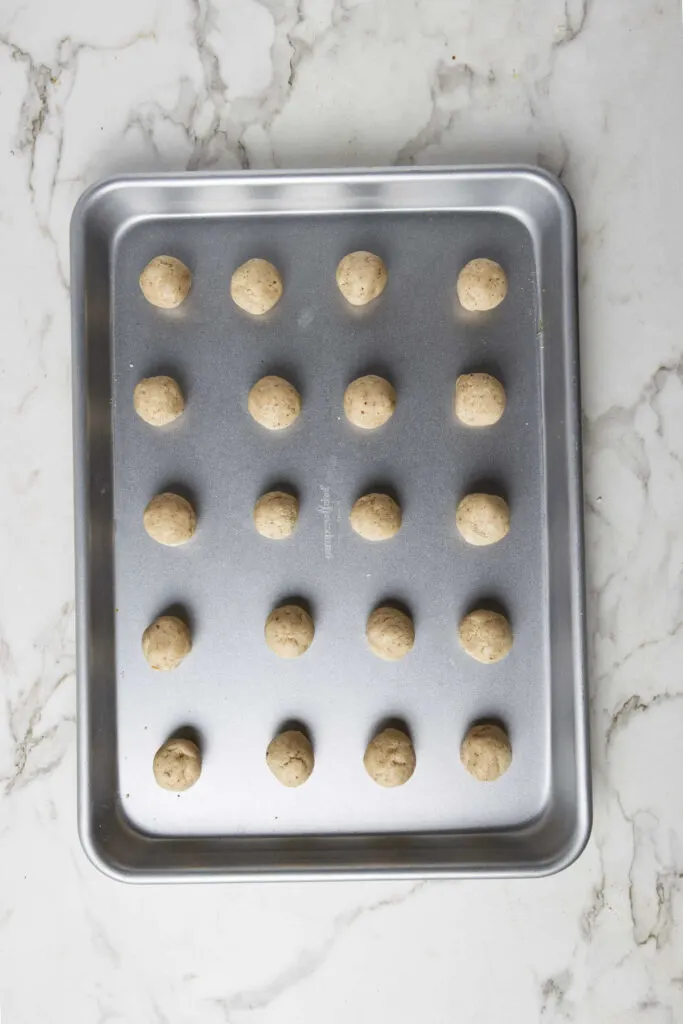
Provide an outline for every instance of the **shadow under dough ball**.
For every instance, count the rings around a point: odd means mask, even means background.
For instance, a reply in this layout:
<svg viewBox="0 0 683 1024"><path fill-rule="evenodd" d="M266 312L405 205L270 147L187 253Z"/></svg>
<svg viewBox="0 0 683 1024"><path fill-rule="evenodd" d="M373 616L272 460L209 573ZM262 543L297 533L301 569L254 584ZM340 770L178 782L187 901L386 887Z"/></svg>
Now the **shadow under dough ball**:
<svg viewBox="0 0 683 1024"><path fill-rule="evenodd" d="M388 495L379 493L370 493L359 498L354 504L350 512L349 521L352 528L357 534L366 540L374 542L390 539L399 531L402 521L401 509L395 500Z"/></svg>
<svg viewBox="0 0 683 1024"><path fill-rule="evenodd" d="M366 375L351 382L346 389L344 396L344 410L346 418L354 425L366 430L373 430L383 425L393 416L396 406L396 391L389 381L377 375Z"/></svg>
<svg viewBox="0 0 683 1024"><path fill-rule="evenodd" d="M407 655L412 649L414 645L415 633L413 621L407 614L396 608L387 606L375 609L368 618L366 629L366 637L373 654L387 661L398 661Z"/></svg>
<svg viewBox="0 0 683 1024"><path fill-rule="evenodd" d="M198 746L190 740L181 738L172 738L162 745L155 755L153 762L153 770L154 776L159 786L169 791L180 792L187 790L197 782L201 773L201 755Z"/></svg>
<svg viewBox="0 0 683 1024"><path fill-rule="evenodd" d="M267 539L280 540L291 536L295 529L298 518L298 500L293 495L279 491L271 491L261 496L254 505L253 516L254 526L259 534Z"/></svg>
<svg viewBox="0 0 683 1024"><path fill-rule="evenodd" d="M460 304L468 311L481 312L492 310L502 303L507 294L507 277L502 267L496 262L486 258L477 258L467 263L461 270L457 280L457 293Z"/></svg>
<svg viewBox="0 0 683 1024"><path fill-rule="evenodd" d="M460 623L459 632L459 642L464 651L477 661L486 664L496 663L506 657L512 648L513 638L511 627L506 617L498 612L481 609L477 609L466 615Z"/></svg>
<svg viewBox="0 0 683 1024"><path fill-rule="evenodd" d="M456 512L456 525L463 539L469 544L475 546L485 546L497 543L508 534L510 527L510 517L509 508L505 500L499 496L479 493L467 494L459 503Z"/></svg>
<svg viewBox="0 0 683 1024"><path fill-rule="evenodd" d="M395 728L387 728L375 736L369 743L364 756L364 765L369 776L380 785L387 788L403 785L411 778L415 769L416 761L413 743L407 734Z"/></svg>
<svg viewBox="0 0 683 1024"><path fill-rule="evenodd" d="M299 393L289 382L280 377L270 375L262 378L254 384L249 393L248 400L248 410L253 419L267 429L275 431L285 429L291 425L300 415L301 407L301 401Z"/></svg>
<svg viewBox="0 0 683 1024"><path fill-rule="evenodd" d="M258 316L267 313L278 303L283 293L283 285L281 275L275 266L267 260L255 258L247 261L235 270L231 278L230 291L231 296L236 305L251 315Z"/></svg>
<svg viewBox="0 0 683 1024"><path fill-rule="evenodd" d="M312 745L307 737L301 732L297 730L288 730L275 737L268 746L266 754L266 762L269 769L278 781L290 788L298 787L308 780L312 773L314 765L314 757Z"/></svg>
<svg viewBox="0 0 683 1024"><path fill-rule="evenodd" d="M364 306L380 296L387 284L387 271L384 263L381 258L374 254L366 251L357 251L344 256L336 269L336 280L339 290L346 301L355 306Z"/></svg>
<svg viewBox="0 0 683 1024"><path fill-rule="evenodd" d="M470 728L461 745L460 754L461 762L468 772L478 781L487 782L495 781L507 771L512 762L512 749L506 732L499 725L480 723Z"/></svg>
<svg viewBox="0 0 683 1024"><path fill-rule="evenodd" d="M159 308L170 309L178 307L187 297L190 291L192 283L192 275L189 269L177 258L166 255L161 255L151 260L140 274L139 283L142 292L146 300L151 304Z"/></svg>
<svg viewBox="0 0 683 1024"><path fill-rule="evenodd" d="M456 418L467 427L485 427L493 425L499 421L505 409L506 399L504 388L496 378L486 373L472 373L459 376L456 381L453 410Z"/></svg>
<svg viewBox="0 0 683 1024"><path fill-rule="evenodd" d="M186 623L175 615L164 615L159 617L145 629L142 639L142 650L145 658L152 669L159 671L169 671L177 668L184 659L190 652L192 647L190 630Z"/></svg>
<svg viewBox="0 0 683 1024"><path fill-rule="evenodd" d="M304 609L297 605L291 604L275 608L269 615L266 621L264 633L267 645L275 654L285 659L292 659L303 655L312 644L315 630L312 618Z"/></svg>
<svg viewBox="0 0 683 1024"><path fill-rule="evenodd" d="M196 514L191 504L184 498L179 495L169 492L165 492L154 497L147 506L143 515L143 522L145 530L152 539L165 546L179 546L189 541L195 532L197 519Z"/></svg>
<svg viewBox="0 0 683 1024"><path fill-rule="evenodd" d="M133 397L134 410L140 418L150 425L157 427L165 426L176 420L183 413L185 405L182 392L177 382L172 378L165 375L142 379L135 387Z"/></svg>

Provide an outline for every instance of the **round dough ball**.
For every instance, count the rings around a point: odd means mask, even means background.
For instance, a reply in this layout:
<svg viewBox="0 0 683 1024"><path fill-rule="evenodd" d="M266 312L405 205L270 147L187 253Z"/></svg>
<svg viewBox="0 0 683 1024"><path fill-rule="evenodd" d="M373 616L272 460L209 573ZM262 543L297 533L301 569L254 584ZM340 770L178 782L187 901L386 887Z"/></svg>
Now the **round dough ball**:
<svg viewBox="0 0 683 1024"><path fill-rule="evenodd" d="M167 425L177 419L184 410L185 403L180 387L173 378L166 376L158 376L143 379L135 386L133 398L134 408L137 414L148 424L159 427Z"/></svg>
<svg viewBox="0 0 683 1024"><path fill-rule="evenodd" d="M497 263L487 258L477 258L466 264L460 272L457 282L457 295L462 306L469 311L488 311L498 306L505 299L507 292L507 278L503 268Z"/></svg>
<svg viewBox="0 0 683 1024"><path fill-rule="evenodd" d="M478 724L471 727L461 745L460 755L462 763L468 772L478 781L487 782L495 781L507 771L512 761L512 752L510 742L506 733L500 726L493 724Z"/></svg>
<svg viewBox="0 0 683 1024"><path fill-rule="evenodd" d="M393 661L399 660L409 653L414 644L415 634L413 621L407 614L397 608L389 607L379 607L372 612L368 620L366 630L367 641L373 653L384 660Z"/></svg>
<svg viewBox="0 0 683 1024"><path fill-rule="evenodd" d="M151 260L140 274L139 285L144 296L149 303L157 307L167 309L176 308L185 300L191 289L192 277L190 270L177 258L166 255L161 255Z"/></svg>
<svg viewBox="0 0 683 1024"><path fill-rule="evenodd" d="M484 546L496 543L501 540L509 533L510 519L509 507L503 498L493 495L478 493L473 493L465 496L458 505L456 513L456 525L463 539L471 545Z"/></svg>
<svg viewBox="0 0 683 1024"><path fill-rule="evenodd" d="M403 731L393 728L387 728L374 737L369 744L364 755L364 765L371 778L383 787L393 787L405 784L413 774L416 764L416 758L412 741Z"/></svg>
<svg viewBox="0 0 683 1024"><path fill-rule="evenodd" d="M146 531L151 538L161 544L168 546L179 546L189 541L195 532L197 517L192 505L184 498L174 493L166 492L154 497L147 506L143 515L143 523Z"/></svg>
<svg viewBox="0 0 683 1024"><path fill-rule="evenodd" d="M312 746L308 738L301 732L297 730L289 730L280 734L272 740L267 749L266 756L266 762L273 775L284 785L291 788L300 786L310 777L314 766L314 758Z"/></svg>
<svg viewBox="0 0 683 1024"><path fill-rule="evenodd" d="M279 540L290 536L294 531L298 517L298 500L293 495L279 491L271 491L261 496L255 504L253 512L254 525L259 534L269 539Z"/></svg>
<svg viewBox="0 0 683 1024"><path fill-rule="evenodd" d="M459 631L459 640L464 651L476 660L485 664L495 663L505 658L512 648L513 639L511 627L506 617L499 613L483 609L477 609L465 616L460 624Z"/></svg>
<svg viewBox="0 0 683 1024"><path fill-rule="evenodd" d="M315 632L312 618L304 609L297 605L283 605L273 610L267 618L265 628L265 635L266 643L273 652L284 659L292 659L303 655L311 645Z"/></svg>
<svg viewBox="0 0 683 1024"><path fill-rule="evenodd" d="M235 270L231 278L230 293L233 300L238 307L253 315L263 315L272 309L280 299L283 293L282 279L276 267L267 260L255 258L247 261Z"/></svg>
<svg viewBox="0 0 683 1024"><path fill-rule="evenodd" d="M169 671L175 669L190 652L192 646L190 631L186 623L178 617L171 615L164 615L159 617L147 627L143 634L142 641L142 653L152 669L159 671Z"/></svg>
<svg viewBox="0 0 683 1024"><path fill-rule="evenodd" d="M385 494L375 493L370 493L359 498L352 507L349 519L352 529L363 538L370 541L380 541L389 539L395 535L400 528L402 520L401 509L394 499Z"/></svg>
<svg viewBox="0 0 683 1024"><path fill-rule="evenodd" d="M396 392L390 382L379 376L373 375L367 375L354 380L347 388L344 395L344 411L347 418L355 426L368 430L376 429L386 423L392 416L396 407Z"/></svg>
<svg viewBox="0 0 683 1024"><path fill-rule="evenodd" d="M164 789L176 792L180 792L188 789L197 782L201 773L201 755L197 745L190 740L181 738L172 738L161 746L154 757L153 770L156 781Z"/></svg>
<svg viewBox="0 0 683 1024"><path fill-rule="evenodd" d="M249 392L248 401L248 410L252 417L261 425L270 430L279 430L287 428L299 417L301 409L301 401L299 393L290 383L278 376L265 376L255 383Z"/></svg>
<svg viewBox="0 0 683 1024"><path fill-rule="evenodd" d="M367 251L358 251L346 255L340 262L336 271L336 281L339 289L344 298L351 304L355 306L363 306L375 299L383 292L387 282L387 270L381 258Z"/></svg>
<svg viewBox="0 0 683 1024"><path fill-rule="evenodd" d="M486 373L472 373L459 376L456 382L454 400L454 414L459 421L468 426L477 427L485 427L497 423L503 414L506 403L505 391L501 383L494 377Z"/></svg>

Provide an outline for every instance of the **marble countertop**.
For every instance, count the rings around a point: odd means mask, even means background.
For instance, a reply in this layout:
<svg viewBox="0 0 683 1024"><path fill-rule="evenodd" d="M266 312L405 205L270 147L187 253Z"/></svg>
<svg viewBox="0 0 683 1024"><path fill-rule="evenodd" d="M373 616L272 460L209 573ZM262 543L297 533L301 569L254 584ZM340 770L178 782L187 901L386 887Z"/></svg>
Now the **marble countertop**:
<svg viewBox="0 0 683 1024"><path fill-rule="evenodd" d="M79 0L5 0L0 15L0 218L2 275L0 585L0 1007L2 1024L290 1024L360 1022L666 1024L683 1021L683 526L683 392L682 271L683 59L679 0L494 0L164 0L123 0L107 5ZM105 175L131 170L535 161L559 173L573 194L579 213L590 667L595 799L594 835L580 861L559 876L532 881L133 887L110 882L86 862L75 831L75 722L68 222L82 188Z"/></svg>

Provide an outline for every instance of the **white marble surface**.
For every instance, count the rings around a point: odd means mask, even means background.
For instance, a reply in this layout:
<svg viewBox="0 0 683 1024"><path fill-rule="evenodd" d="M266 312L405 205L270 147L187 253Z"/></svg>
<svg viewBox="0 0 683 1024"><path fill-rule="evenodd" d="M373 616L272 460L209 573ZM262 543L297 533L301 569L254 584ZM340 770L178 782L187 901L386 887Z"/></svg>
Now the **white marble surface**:
<svg viewBox="0 0 683 1024"><path fill-rule="evenodd" d="M2 268L0 584L0 1006L3 1024L298 1024L359 1022L661 1024L683 1021L683 388L682 271L683 57L679 0L377 0L116 0L5 0L0 9L0 257ZM553 879L519 882L134 888L99 876L80 852L75 823L75 722L67 225L73 203L86 184L122 170L464 162L538 160L561 174L579 205L595 825L589 848L575 866Z"/></svg>

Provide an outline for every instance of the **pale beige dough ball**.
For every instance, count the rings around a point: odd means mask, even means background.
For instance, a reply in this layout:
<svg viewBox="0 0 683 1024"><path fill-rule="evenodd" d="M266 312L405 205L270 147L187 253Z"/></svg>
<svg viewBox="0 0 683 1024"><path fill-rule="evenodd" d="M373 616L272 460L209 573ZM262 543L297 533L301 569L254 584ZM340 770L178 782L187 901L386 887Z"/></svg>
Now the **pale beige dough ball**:
<svg viewBox="0 0 683 1024"><path fill-rule="evenodd" d="M503 268L497 263L487 258L477 258L466 264L460 272L457 282L457 295L462 306L469 311L488 311L498 306L505 299L507 292L507 278Z"/></svg>
<svg viewBox="0 0 683 1024"><path fill-rule="evenodd" d="M367 251L358 251L346 255L340 262L336 271L336 279L339 290L345 299L354 306L360 306L365 305L377 298L383 292L387 282L387 270L381 258Z"/></svg>
<svg viewBox="0 0 683 1024"><path fill-rule="evenodd" d="M182 414L185 405L183 396L179 385L173 378L166 376L157 376L140 380L134 390L133 400L136 413L148 424L159 427L169 424L175 420Z"/></svg>
<svg viewBox="0 0 683 1024"><path fill-rule="evenodd" d="M312 618L304 609L297 605L283 605L273 610L267 618L265 628L265 635L266 643L273 652L284 659L292 659L303 655L311 645L315 632Z"/></svg>
<svg viewBox="0 0 683 1024"><path fill-rule="evenodd" d="M169 492L165 492L154 497L147 506L143 515L143 522L145 529L150 537L159 543L168 546L179 546L189 541L195 532L197 517L192 505L184 498L179 495Z"/></svg>
<svg viewBox="0 0 683 1024"><path fill-rule="evenodd" d="M159 671L169 671L175 669L190 652L192 646L190 631L186 623L176 616L170 615L164 615L159 617L147 627L143 634L142 641L142 650L145 658L152 669Z"/></svg>
<svg viewBox="0 0 683 1024"><path fill-rule="evenodd" d="M392 538L400 529L402 520L401 509L395 500L386 494L376 493L370 493L359 498L352 507L349 519L352 529L360 536L369 541L380 541Z"/></svg>
<svg viewBox="0 0 683 1024"><path fill-rule="evenodd" d="M191 289L192 277L190 270L177 258L166 255L161 255L151 260L144 269L139 279L140 288L144 296L149 303L157 307L167 309L177 308L186 298Z"/></svg>
<svg viewBox="0 0 683 1024"><path fill-rule="evenodd" d="M506 401L505 391L501 383L494 377L486 373L463 374L457 378L454 397L454 413L457 419L465 425L475 427L484 427L492 425L499 421L505 409Z"/></svg>
<svg viewBox="0 0 683 1024"><path fill-rule="evenodd" d="M375 429L386 423L392 416L396 407L396 391L389 381L377 375L366 375L355 380L347 387L344 396L344 411L347 418L354 425L367 430Z"/></svg>
<svg viewBox="0 0 683 1024"><path fill-rule="evenodd" d="M383 787L393 787L405 784L413 774L416 764L416 757L412 741L404 732L395 728L387 728L374 737L369 744L364 755L364 765L371 778Z"/></svg>
<svg viewBox="0 0 683 1024"><path fill-rule="evenodd" d="M456 525L463 539L471 545L484 546L499 542L508 534L510 526L510 515L509 508L505 500L498 496L479 493L467 494L459 503L456 512Z"/></svg>
<svg viewBox="0 0 683 1024"><path fill-rule="evenodd" d="M278 376L266 376L257 381L251 389L248 398L248 410L252 417L261 425L270 430L281 430L290 426L300 416L301 406L301 401L299 393L290 383Z"/></svg>
<svg viewBox="0 0 683 1024"><path fill-rule="evenodd" d="M267 749L266 756L266 762L273 775L284 785L291 788L300 786L310 777L314 766L314 756L312 746L308 738L301 732L297 730L289 730L280 734L272 740Z"/></svg>
<svg viewBox="0 0 683 1024"><path fill-rule="evenodd" d="M415 633L413 621L407 614L396 608L384 606L376 609L369 616L366 629L366 636L369 645L374 654L385 660L396 661L401 659L410 652L414 645Z"/></svg>
<svg viewBox="0 0 683 1024"><path fill-rule="evenodd" d="M476 660L485 664L495 663L505 658L512 648L513 638L509 622L502 614L484 609L477 609L468 614L460 623L459 638L463 650Z"/></svg>
<svg viewBox="0 0 683 1024"><path fill-rule="evenodd" d="M232 274L230 289L231 296L236 305L245 311L256 316L265 314L277 304L283 293L282 279L276 267L267 260L255 258L245 262Z"/></svg>
<svg viewBox="0 0 683 1024"><path fill-rule="evenodd" d="M179 738L172 738L161 746L154 757L153 766L153 772L158 785L165 789L176 792L185 791L197 782L201 773L201 755L198 746L190 740Z"/></svg>
<svg viewBox="0 0 683 1024"><path fill-rule="evenodd" d="M294 531L298 517L298 500L293 495L279 491L271 491L261 496L254 506L253 517L255 527L259 534L266 538L279 540L290 536Z"/></svg>
<svg viewBox="0 0 683 1024"><path fill-rule="evenodd" d="M500 726L493 724L478 724L470 728L461 745L460 755L462 763L468 772L478 781L491 782L501 777L510 767L512 759L512 751L509 739L506 733Z"/></svg>

